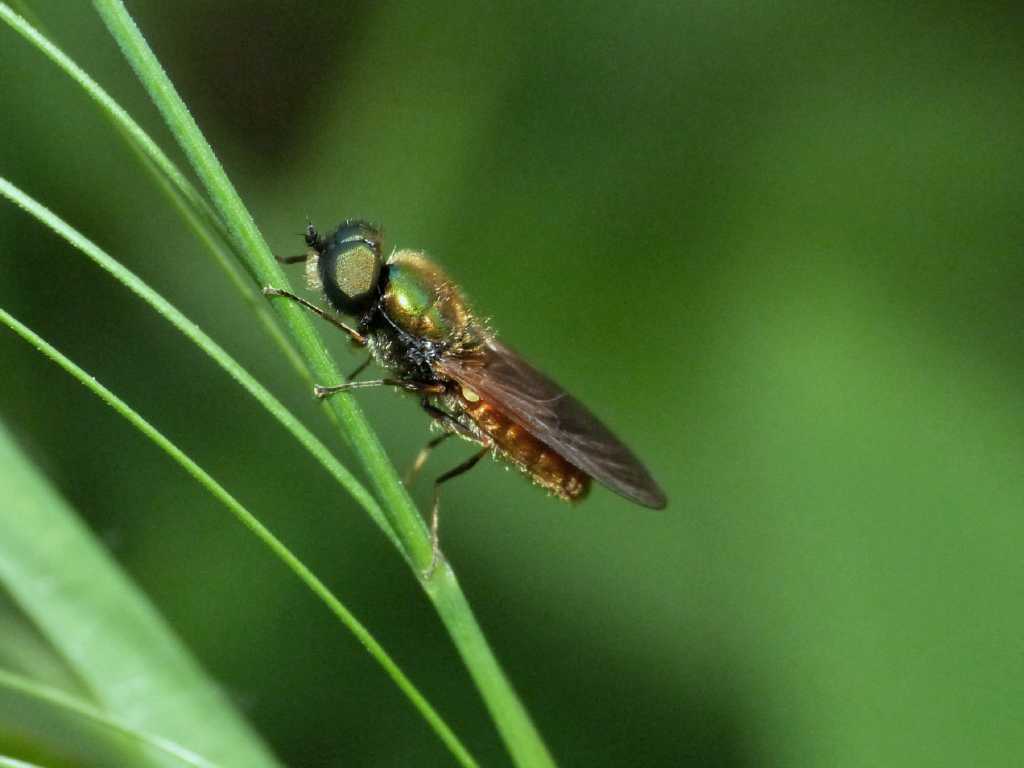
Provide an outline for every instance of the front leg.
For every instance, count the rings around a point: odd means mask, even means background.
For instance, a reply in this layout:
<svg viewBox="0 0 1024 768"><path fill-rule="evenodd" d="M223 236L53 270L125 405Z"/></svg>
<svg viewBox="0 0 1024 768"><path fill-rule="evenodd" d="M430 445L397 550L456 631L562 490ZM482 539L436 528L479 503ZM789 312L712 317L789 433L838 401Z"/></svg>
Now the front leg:
<svg viewBox="0 0 1024 768"><path fill-rule="evenodd" d="M262 289L264 295L272 298L277 297L283 297L294 301L307 310L312 312L341 330L348 334L353 343L359 346L366 346L368 342L367 337L308 301L288 291L267 286Z"/></svg>

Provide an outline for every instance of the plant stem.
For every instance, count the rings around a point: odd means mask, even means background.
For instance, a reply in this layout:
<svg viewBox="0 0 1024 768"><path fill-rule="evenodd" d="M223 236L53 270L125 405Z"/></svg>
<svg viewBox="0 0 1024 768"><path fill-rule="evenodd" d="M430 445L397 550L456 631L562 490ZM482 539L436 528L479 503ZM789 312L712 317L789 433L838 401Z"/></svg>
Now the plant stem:
<svg viewBox="0 0 1024 768"><path fill-rule="evenodd" d="M203 184L238 253L244 258L247 268L261 285L290 286L248 211L198 127L122 3L116 0L96 0L95 6L131 65L150 94ZM334 410L352 441L358 456L380 496L396 533L413 562L425 570L430 562L430 545L425 526L400 482L397 473L351 396L341 395L325 401L327 408ZM289 302L274 302L273 306L285 323L317 380L330 383L343 378L324 348L306 313Z"/></svg>
<svg viewBox="0 0 1024 768"><path fill-rule="evenodd" d="M476 762L441 717L366 628L297 556L221 485L186 454L126 403L47 342L1 308L0 323L8 327L75 378L122 416L180 465L218 500L304 583L353 634L410 701L462 765L472 768Z"/></svg>
<svg viewBox="0 0 1024 768"><path fill-rule="evenodd" d="M292 413L222 348L168 301L137 276L53 213L0 176L0 196L8 199L49 227L143 300L207 354L291 433L352 496L363 507L391 541L397 545L397 538L376 500L369 492Z"/></svg>
<svg viewBox="0 0 1024 768"><path fill-rule="evenodd" d="M4 2L0 2L0 18L83 88L106 118L111 122L154 177L201 242L208 248L233 285L242 295L262 325L290 362L302 374L308 376L304 364L291 342L284 337L270 310L260 297L254 294L238 266L225 251L226 229L209 204L153 140L101 86L33 25Z"/></svg>
<svg viewBox="0 0 1024 768"><path fill-rule="evenodd" d="M432 550L426 527L378 440L351 396L343 393L325 401L338 417L382 501L382 505L412 567L431 600L465 662L516 765L534 767L554 764L539 734L494 657L448 563L444 559L429 577L424 572L431 566ZM94 6L147 90L206 189L251 273L264 285L287 288L289 284L245 206L178 93L120 0L94 0ZM308 316L291 302L277 302L274 306L284 320L315 377L326 384L343 380L341 375L326 352Z"/></svg>

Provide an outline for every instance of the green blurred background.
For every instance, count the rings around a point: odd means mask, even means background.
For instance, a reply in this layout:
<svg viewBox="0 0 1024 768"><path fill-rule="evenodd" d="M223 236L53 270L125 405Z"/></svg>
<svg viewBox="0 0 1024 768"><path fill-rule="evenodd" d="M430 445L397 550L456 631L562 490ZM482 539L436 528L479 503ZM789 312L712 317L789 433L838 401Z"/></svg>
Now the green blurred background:
<svg viewBox="0 0 1024 768"><path fill-rule="evenodd" d="M507 340L591 406L643 456L671 498L664 513L637 508L603 490L569 509L491 462L451 486L444 500L443 544L498 655L561 764L722 766L1009 765L1024 761L1024 339L1021 310L1024 287L1024 15L1010 3L771 3L303 3L130 1L129 6L277 252L298 252L306 216L326 228L354 214L384 223L390 245L424 248L447 267ZM446 765L441 744L349 634L197 485L120 419L7 330L0 332L0 415L288 765ZM262 517L360 615L486 765L507 765L507 756L459 660L407 569L371 523L252 401L166 323L37 222L0 204L0 303L136 407ZM8 29L0 29L0 171L156 286L259 376L333 446L339 442L294 374L120 139L77 87ZM87 3L32 2L48 32L180 160L172 139ZM427 437L427 421L412 400L381 390L359 398L399 467L406 466ZM325 331L345 370L359 361L339 335ZM469 451L452 443L429 467L444 470Z"/></svg>

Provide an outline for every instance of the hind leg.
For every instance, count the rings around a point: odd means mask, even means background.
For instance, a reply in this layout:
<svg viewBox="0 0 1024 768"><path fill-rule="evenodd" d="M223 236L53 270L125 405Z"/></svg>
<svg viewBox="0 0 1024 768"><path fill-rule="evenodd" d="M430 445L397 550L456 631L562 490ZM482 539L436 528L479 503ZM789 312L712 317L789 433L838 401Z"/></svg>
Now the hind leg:
<svg viewBox="0 0 1024 768"><path fill-rule="evenodd" d="M434 421L444 429L444 433L432 439L422 448L405 476L404 483L407 487L411 486L433 449L453 435L476 441L475 436L454 417L446 411L432 404L427 396L421 399L421 406Z"/></svg>

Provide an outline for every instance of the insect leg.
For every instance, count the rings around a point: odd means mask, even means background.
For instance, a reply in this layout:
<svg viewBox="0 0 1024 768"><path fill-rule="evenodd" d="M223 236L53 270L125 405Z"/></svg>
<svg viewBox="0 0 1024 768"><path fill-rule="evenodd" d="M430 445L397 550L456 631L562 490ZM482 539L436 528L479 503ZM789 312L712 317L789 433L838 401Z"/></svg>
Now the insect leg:
<svg viewBox="0 0 1024 768"><path fill-rule="evenodd" d="M446 411L432 404L428 398L424 397L421 401L421 407L435 420L441 423L448 432L457 434L465 438L479 442L479 439L468 429L459 422L456 418Z"/></svg>
<svg viewBox="0 0 1024 768"><path fill-rule="evenodd" d="M428 458L431 451L455 433L446 431L430 440L420 451L404 477L403 482L406 487L410 487Z"/></svg>
<svg viewBox="0 0 1024 768"><path fill-rule="evenodd" d="M301 255L289 256L279 256L275 255L275 259L280 263L285 264L293 264L307 261L307 254L299 254Z"/></svg>
<svg viewBox="0 0 1024 768"><path fill-rule="evenodd" d="M306 300L288 291L267 286L262 289L265 296L272 297L283 297L291 300L347 333L355 345L364 346L368 343L365 336Z"/></svg>
<svg viewBox="0 0 1024 768"><path fill-rule="evenodd" d="M368 355L366 359L349 374L346 378L350 381L354 379L369 366L373 359L372 355Z"/></svg>
<svg viewBox="0 0 1024 768"><path fill-rule="evenodd" d="M439 542L439 502L441 485L446 482L467 472L471 469L491 450L492 444L489 442L475 454L459 465L437 477L434 484L434 495L431 516L431 533L432 555L431 563L425 575L429 579L441 557Z"/></svg>
<svg viewBox="0 0 1024 768"><path fill-rule="evenodd" d="M351 381L337 385L328 386L314 385L314 393L316 397L322 399L337 393L357 389L385 386L394 386L409 392L427 394L442 394L446 391L443 384L429 384L412 381L405 381L397 379L386 378L382 379L359 381Z"/></svg>
<svg viewBox="0 0 1024 768"><path fill-rule="evenodd" d="M430 440L419 453L404 478L404 483L407 487L411 486L433 449L445 440L453 435L458 435L471 440L477 439L466 427L461 424L448 412L432 404L428 398L424 397L421 402L421 406L434 420L442 425L445 430L443 434Z"/></svg>

